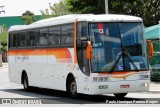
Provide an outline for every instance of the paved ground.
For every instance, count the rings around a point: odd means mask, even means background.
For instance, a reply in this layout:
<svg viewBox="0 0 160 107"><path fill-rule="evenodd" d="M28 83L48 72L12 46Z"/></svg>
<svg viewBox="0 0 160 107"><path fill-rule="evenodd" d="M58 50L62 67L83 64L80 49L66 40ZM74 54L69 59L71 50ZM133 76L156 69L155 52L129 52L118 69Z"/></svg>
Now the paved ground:
<svg viewBox="0 0 160 107"><path fill-rule="evenodd" d="M1 71L1 73L4 73L5 75L4 77L2 77L3 79L0 80L4 80L0 82L1 83L0 86L8 86L8 84L3 84L3 82L9 82L9 80L7 76L9 75L7 73L8 73L8 64L7 63L3 63L3 66L2 67L0 67L0 71ZM160 80L159 81L151 81L151 84L150 84L150 91L155 91L156 92L156 91L160 91ZM14 85L11 82L10 84ZM7 73L6 72L7 72Z"/></svg>
<svg viewBox="0 0 160 107"><path fill-rule="evenodd" d="M34 88L32 92L25 92L23 89L22 85L19 85L12 83L9 82L8 73L8 69L7 64L3 64L3 67L0 67L0 98L39 98L48 99L46 100L53 104L100 104L105 104L106 100L118 100L112 95L108 95L92 96L82 95L77 99L72 99L68 98L68 97L65 92L52 90L46 89L40 89ZM149 92L135 93L129 93L124 100L140 100L146 98L159 98L160 101L160 82L156 81L157 82L151 82L150 88L151 87ZM118 106L122 106L124 105L120 105Z"/></svg>

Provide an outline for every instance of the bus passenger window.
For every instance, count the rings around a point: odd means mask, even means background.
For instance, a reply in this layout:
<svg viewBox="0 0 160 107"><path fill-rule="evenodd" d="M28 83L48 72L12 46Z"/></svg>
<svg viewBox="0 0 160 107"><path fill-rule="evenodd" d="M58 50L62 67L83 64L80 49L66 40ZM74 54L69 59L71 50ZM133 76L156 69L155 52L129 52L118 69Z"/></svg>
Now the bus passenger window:
<svg viewBox="0 0 160 107"><path fill-rule="evenodd" d="M61 41L62 45L66 45L64 44L69 45L73 45L74 41L74 25L73 24L70 24L62 26L62 40Z"/></svg>
<svg viewBox="0 0 160 107"><path fill-rule="evenodd" d="M26 45L26 41L27 33L26 32L22 32L18 34L18 38L16 39L18 39L17 43L17 47L25 47Z"/></svg>
<svg viewBox="0 0 160 107"><path fill-rule="evenodd" d="M10 34L9 37L9 48L16 48L16 42L17 38L16 40L16 34Z"/></svg>
<svg viewBox="0 0 160 107"><path fill-rule="evenodd" d="M37 44L37 32L35 31L29 31L29 46L36 46Z"/></svg>
<svg viewBox="0 0 160 107"><path fill-rule="evenodd" d="M49 28L49 40L48 38L49 42L49 45L59 45L60 31L60 27L52 27L54 28Z"/></svg>
<svg viewBox="0 0 160 107"><path fill-rule="evenodd" d="M41 30L40 31L39 39L38 42L39 46L47 46L48 44L48 30L47 29L43 29Z"/></svg>

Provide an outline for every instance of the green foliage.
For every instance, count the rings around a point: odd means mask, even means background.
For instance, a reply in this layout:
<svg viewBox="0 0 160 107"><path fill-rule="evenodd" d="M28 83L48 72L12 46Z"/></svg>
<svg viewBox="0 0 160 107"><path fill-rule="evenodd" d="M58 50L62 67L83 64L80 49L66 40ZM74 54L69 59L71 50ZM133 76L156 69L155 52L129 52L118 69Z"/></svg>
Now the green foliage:
<svg viewBox="0 0 160 107"><path fill-rule="evenodd" d="M4 52L8 51L7 50L7 42L8 34L7 29L4 25L3 29L4 27L4 32L0 34L0 40L2 47L1 51Z"/></svg>
<svg viewBox="0 0 160 107"><path fill-rule="evenodd" d="M96 14L100 14L105 13L105 1L103 0L66 0L66 3L69 10L70 11L74 13L79 13L86 14L91 13Z"/></svg>
<svg viewBox="0 0 160 107"><path fill-rule="evenodd" d="M72 12L69 12L68 7L67 9L66 2L64 1L60 1L59 3L49 4L49 9L41 10L42 16L43 18L47 18L59 16L64 15L70 14Z"/></svg>
<svg viewBox="0 0 160 107"><path fill-rule="evenodd" d="M138 16L142 18L144 22L145 26L149 26L157 24L160 19L160 0L108 0L109 4L109 13L114 14L124 14ZM102 14L106 13L105 12L105 0L66 0L68 9L72 12L77 13L77 12L80 13L84 14L85 13Z"/></svg>
<svg viewBox="0 0 160 107"><path fill-rule="evenodd" d="M30 12L31 11L27 11L23 13L22 16L23 21L24 19L24 24L26 24L27 25L32 23L36 21L35 18L34 13Z"/></svg>
<svg viewBox="0 0 160 107"><path fill-rule="evenodd" d="M113 13L125 14L138 16L142 18L144 21L145 26L151 26L157 24L160 19L160 0L112 0L114 1L110 2L109 7L110 5L110 12Z"/></svg>

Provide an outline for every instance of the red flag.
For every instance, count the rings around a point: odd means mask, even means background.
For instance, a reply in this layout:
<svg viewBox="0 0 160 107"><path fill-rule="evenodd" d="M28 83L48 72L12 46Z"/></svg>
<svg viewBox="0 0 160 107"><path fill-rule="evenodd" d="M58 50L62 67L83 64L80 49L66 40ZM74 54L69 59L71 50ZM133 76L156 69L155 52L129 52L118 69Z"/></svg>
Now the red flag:
<svg viewBox="0 0 160 107"><path fill-rule="evenodd" d="M104 23L98 23L98 29L100 34L103 34L104 33L103 24Z"/></svg>

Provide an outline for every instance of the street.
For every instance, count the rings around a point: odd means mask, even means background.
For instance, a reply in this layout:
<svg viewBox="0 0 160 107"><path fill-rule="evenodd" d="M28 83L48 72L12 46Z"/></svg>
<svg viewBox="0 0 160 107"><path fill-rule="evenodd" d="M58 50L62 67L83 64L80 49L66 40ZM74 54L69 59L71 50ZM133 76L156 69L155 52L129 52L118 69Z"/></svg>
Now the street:
<svg viewBox="0 0 160 107"><path fill-rule="evenodd" d="M107 99L112 100L117 100L114 96L109 94L105 95L95 95L97 96L82 95L77 99L73 99L69 98L66 94L66 92L53 90L48 89L32 88L34 89L30 92L25 92L22 85L16 84L9 82L8 73L8 69L7 64L4 64L3 67L0 68L0 98L38 98L38 99L42 98L47 100L51 103L54 104L96 104L94 103L98 104L100 103L105 104ZM156 81L157 82L151 82L150 89L150 91L148 92L134 93L130 93L123 99L128 100L139 100L147 98L160 98L160 82Z"/></svg>

